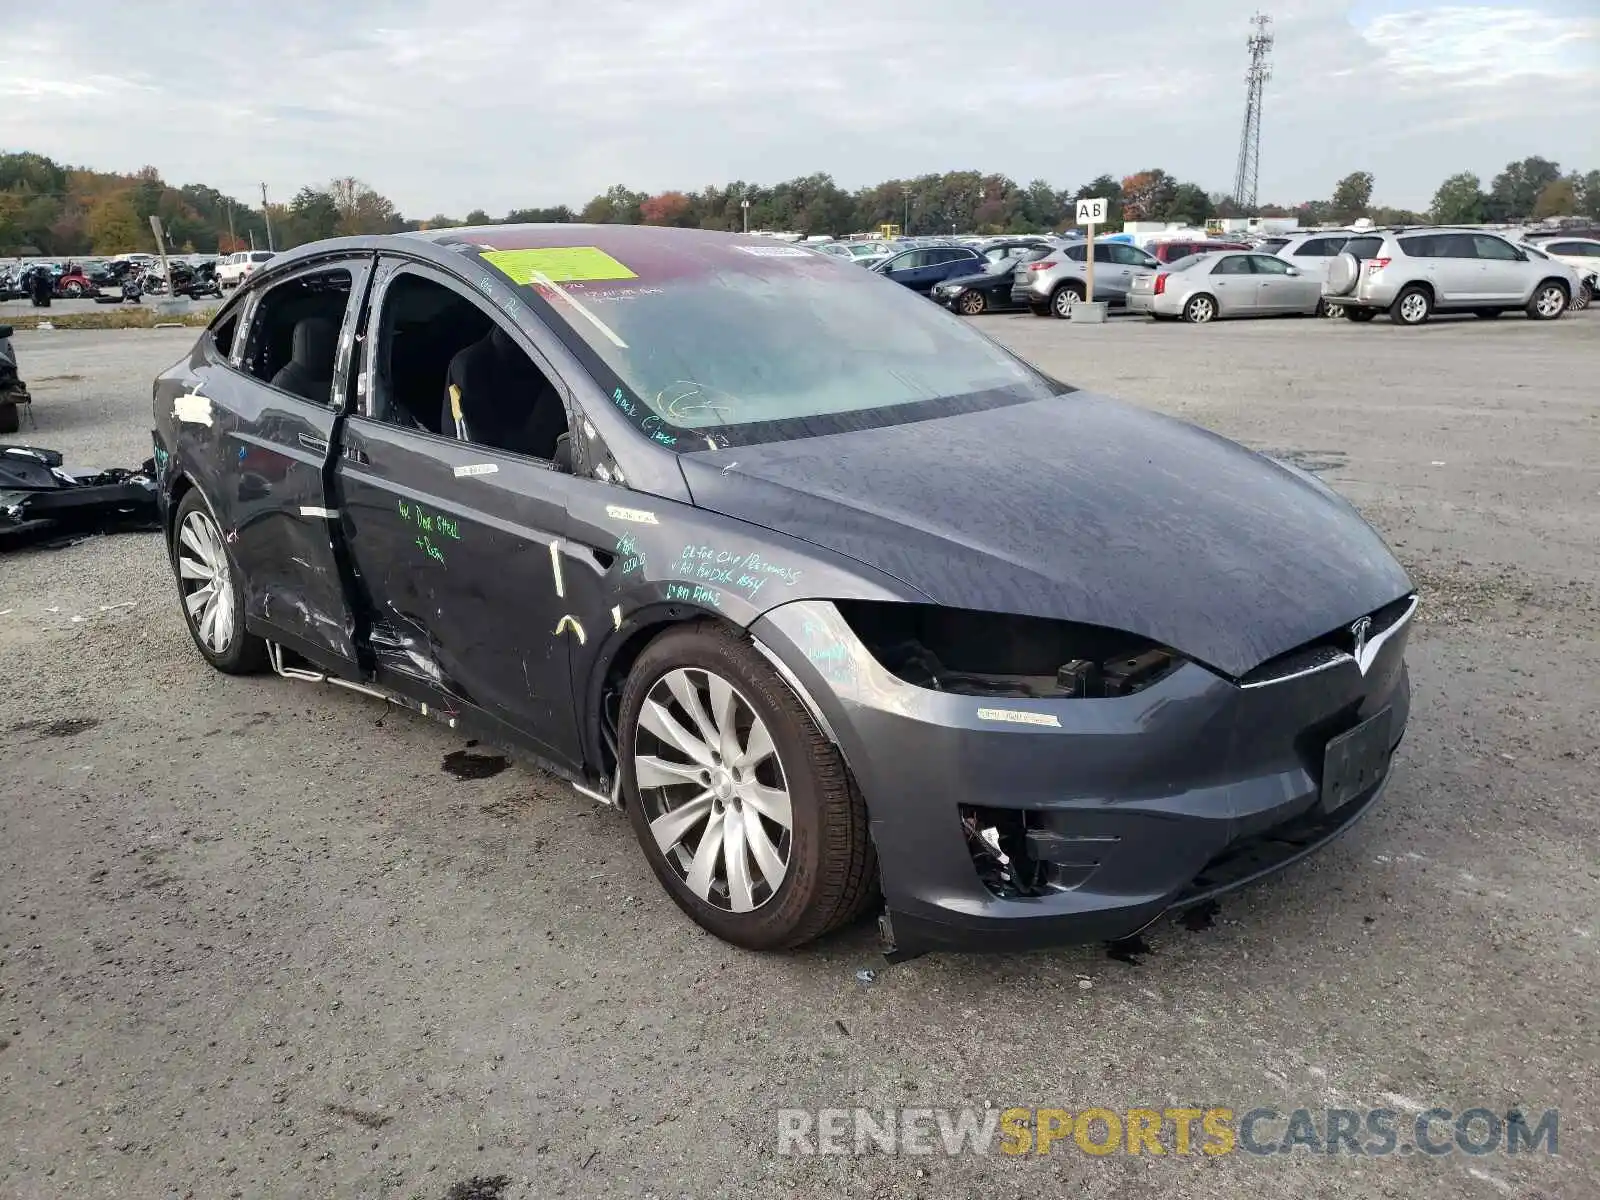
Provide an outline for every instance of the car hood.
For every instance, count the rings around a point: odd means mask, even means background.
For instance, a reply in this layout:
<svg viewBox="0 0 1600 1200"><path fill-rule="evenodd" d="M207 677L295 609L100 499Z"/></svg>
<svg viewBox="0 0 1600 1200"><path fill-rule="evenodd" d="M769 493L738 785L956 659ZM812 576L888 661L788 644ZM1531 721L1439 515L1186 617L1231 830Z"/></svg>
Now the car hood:
<svg viewBox="0 0 1600 1200"><path fill-rule="evenodd" d="M893 576L941 605L1093 623L1140 634L1238 678L1265 661L1338 628L1410 592L1411 583L1382 540L1348 503L1310 476L1186 423L1084 392L882 428L680 456L695 504L823 546Z"/></svg>

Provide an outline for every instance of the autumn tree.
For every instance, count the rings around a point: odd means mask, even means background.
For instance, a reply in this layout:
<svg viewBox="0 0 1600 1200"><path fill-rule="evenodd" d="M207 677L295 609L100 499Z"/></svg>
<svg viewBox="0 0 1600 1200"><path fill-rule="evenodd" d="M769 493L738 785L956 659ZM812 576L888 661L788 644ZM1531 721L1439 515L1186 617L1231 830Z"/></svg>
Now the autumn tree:
<svg viewBox="0 0 1600 1200"><path fill-rule="evenodd" d="M1348 224L1365 214L1371 202L1374 180L1372 173L1358 170L1346 176L1336 185L1330 203L1330 214L1333 221L1340 224Z"/></svg>
<svg viewBox="0 0 1600 1200"><path fill-rule="evenodd" d="M109 255L131 252L141 247L142 227L131 197L125 193L110 193L98 200L89 210L88 223L93 253Z"/></svg>
<svg viewBox="0 0 1600 1200"><path fill-rule="evenodd" d="M1144 221L1165 219L1165 214L1172 204L1178 187L1178 181L1162 169L1147 169L1126 177L1121 182L1123 220Z"/></svg>
<svg viewBox="0 0 1600 1200"><path fill-rule="evenodd" d="M642 199L638 206L640 216L645 224L662 226L686 224L691 205L688 197L683 192L669 191Z"/></svg>
<svg viewBox="0 0 1600 1200"><path fill-rule="evenodd" d="M1540 194L1545 187L1561 178L1560 167L1554 162L1539 156L1530 156L1520 161L1508 163L1503 171L1492 180L1489 195L1490 220L1525 219L1532 214Z"/></svg>
<svg viewBox="0 0 1600 1200"><path fill-rule="evenodd" d="M338 212L338 233L345 235L370 234L388 232L399 227L401 220L392 202L363 182L352 177L343 177L332 180L326 189Z"/></svg>
<svg viewBox="0 0 1600 1200"><path fill-rule="evenodd" d="M1540 190L1534 204L1531 215L1538 219L1574 215L1579 210L1577 188L1572 180L1564 178L1549 182Z"/></svg>

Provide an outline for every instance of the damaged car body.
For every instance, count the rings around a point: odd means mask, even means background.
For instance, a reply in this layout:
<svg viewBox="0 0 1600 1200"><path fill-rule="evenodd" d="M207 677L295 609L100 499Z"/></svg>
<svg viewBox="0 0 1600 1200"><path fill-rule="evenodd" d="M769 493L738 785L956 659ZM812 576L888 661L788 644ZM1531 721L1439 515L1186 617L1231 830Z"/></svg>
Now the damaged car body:
<svg viewBox="0 0 1600 1200"><path fill-rule="evenodd" d="M624 808L654 873L684 911L715 934L752 949L795 947L880 904L885 949L900 957L938 948L1005 948L1128 936L1165 913L1286 866L1341 833L1378 800L1409 713L1404 647L1417 600L1404 571L1356 511L1317 479L1201 430L1052 381L956 318L866 271L761 239L671 228L563 225L497 227L321 242L280 256L252 276L154 390L156 476L183 610L199 652L222 671L273 670L378 694L523 753L597 799Z"/></svg>

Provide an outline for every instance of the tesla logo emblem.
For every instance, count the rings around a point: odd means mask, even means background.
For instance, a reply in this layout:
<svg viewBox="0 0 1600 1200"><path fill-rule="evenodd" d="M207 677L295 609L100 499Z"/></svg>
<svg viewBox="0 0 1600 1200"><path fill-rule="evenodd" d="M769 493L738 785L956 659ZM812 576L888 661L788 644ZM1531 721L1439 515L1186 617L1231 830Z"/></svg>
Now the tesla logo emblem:
<svg viewBox="0 0 1600 1200"><path fill-rule="evenodd" d="M1372 624L1370 617L1363 616L1350 626L1350 631L1353 637L1353 653L1361 673L1365 674L1370 662L1366 653L1367 645L1367 640Z"/></svg>

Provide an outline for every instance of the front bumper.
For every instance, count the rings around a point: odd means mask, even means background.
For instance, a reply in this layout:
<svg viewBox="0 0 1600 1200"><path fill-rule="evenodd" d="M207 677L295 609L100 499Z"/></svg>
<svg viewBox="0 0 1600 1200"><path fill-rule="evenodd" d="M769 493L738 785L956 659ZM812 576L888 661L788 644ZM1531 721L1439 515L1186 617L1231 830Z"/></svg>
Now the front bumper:
<svg viewBox="0 0 1600 1200"><path fill-rule="evenodd" d="M814 713L841 748L865 800L880 862L888 937L900 956L935 949L1015 949L1129 937L1167 912L1249 883L1313 852L1348 828L1375 803L1389 774L1387 763L1375 785L1329 814L1321 809L1322 754L1328 740L1371 718L1384 717L1391 757L1410 715L1403 631L1389 640L1363 676L1355 663L1246 688L1191 662L1132 697L1048 701L961 696L911 686L879 666L831 604L809 600L775 609L757 621L751 631L814 705ZM1041 894L1003 894L981 876L962 809L1023 817L1061 882Z"/></svg>

